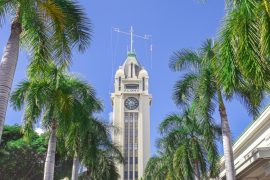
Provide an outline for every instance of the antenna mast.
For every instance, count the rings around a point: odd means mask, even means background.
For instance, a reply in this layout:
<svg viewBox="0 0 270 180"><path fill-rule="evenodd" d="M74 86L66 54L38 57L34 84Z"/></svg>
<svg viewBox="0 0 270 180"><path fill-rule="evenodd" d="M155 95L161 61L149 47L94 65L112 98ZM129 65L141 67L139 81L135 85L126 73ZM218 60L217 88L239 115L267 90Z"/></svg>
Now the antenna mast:
<svg viewBox="0 0 270 180"><path fill-rule="evenodd" d="M131 25L130 32L130 49L131 47L130 51L133 52L133 28Z"/></svg>
<svg viewBox="0 0 270 180"><path fill-rule="evenodd" d="M148 39L152 36L148 35L145 35L143 36L135 34L134 33L133 28L131 25L130 30L129 32L122 31L118 28L114 28L114 31L120 33L130 36L130 53L134 53L133 45L134 41L133 38L136 37L146 40L150 40Z"/></svg>

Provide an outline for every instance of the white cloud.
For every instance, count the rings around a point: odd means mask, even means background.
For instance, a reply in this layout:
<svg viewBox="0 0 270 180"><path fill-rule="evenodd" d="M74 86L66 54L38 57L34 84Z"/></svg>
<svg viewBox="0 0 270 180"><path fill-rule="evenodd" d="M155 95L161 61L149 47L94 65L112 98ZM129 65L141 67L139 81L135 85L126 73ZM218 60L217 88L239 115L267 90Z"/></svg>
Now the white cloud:
<svg viewBox="0 0 270 180"><path fill-rule="evenodd" d="M36 128L35 131L38 135L40 135L44 133L45 131L41 128Z"/></svg>

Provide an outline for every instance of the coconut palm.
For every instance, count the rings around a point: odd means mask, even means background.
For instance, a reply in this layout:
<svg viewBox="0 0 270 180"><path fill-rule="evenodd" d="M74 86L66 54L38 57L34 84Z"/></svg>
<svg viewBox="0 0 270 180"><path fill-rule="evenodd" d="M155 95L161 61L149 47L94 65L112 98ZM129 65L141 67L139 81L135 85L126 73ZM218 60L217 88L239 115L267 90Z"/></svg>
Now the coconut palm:
<svg viewBox="0 0 270 180"><path fill-rule="evenodd" d="M202 178L211 178L217 176L218 168L218 162L219 158L217 148L215 142L219 136L220 128L211 123L209 126L209 121L205 121L197 117L194 110L188 109L182 115L173 114L169 115L160 125L160 130L163 136L159 141L161 148L173 154L173 171L176 177L182 179L194 179L198 180ZM206 135L206 133L212 136Z"/></svg>
<svg viewBox="0 0 270 180"><path fill-rule="evenodd" d="M56 150L56 138L57 134L62 134L64 130L68 129L68 128L74 119L74 109L80 104L87 104L91 109L95 109L98 101L95 96L94 90L86 83L73 76L69 75L65 72L64 68L58 67L52 63L49 63L46 74L41 77L37 76L31 76L26 80L20 83L17 88L12 94L11 99L12 106L16 109L21 110L25 105L24 120L24 125L23 129L27 137L31 136L30 132L33 130L33 126L38 123L39 118L41 117L43 126L49 131L50 135L44 171L44 180L52 180L54 176L55 148Z"/></svg>
<svg viewBox="0 0 270 180"><path fill-rule="evenodd" d="M220 60L217 53L219 45L214 46L213 41L207 40L197 52L189 49L184 49L175 53L170 62L170 66L173 71L181 71L186 72L183 78L176 82L174 92L174 99L177 105L184 107L193 103L194 103L202 117L207 120L211 118L216 106L218 106L220 116L223 141L223 146L225 161L226 173L227 179L235 179L235 172L233 160L232 144L230 127L224 102L224 97L227 99L234 97L240 98L242 103L244 104L251 114L256 114L263 98L263 92L254 85L240 77L238 85L229 91L223 91L223 84L220 84L220 78L218 68Z"/></svg>
<svg viewBox="0 0 270 180"><path fill-rule="evenodd" d="M0 0L0 27L5 19L12 19L10 36L9 38L0 63L0 140L1 142L1 137L11 88L17 63L20 45L26 49L30 53L32 62L40 66L40 63L45 61L48 59L53 59L63 63L69 63L71 56L71 48L76 47L83 52L88 45L90 38L90 30L89 22L80 6L73 1L67 0Z"/></svg>

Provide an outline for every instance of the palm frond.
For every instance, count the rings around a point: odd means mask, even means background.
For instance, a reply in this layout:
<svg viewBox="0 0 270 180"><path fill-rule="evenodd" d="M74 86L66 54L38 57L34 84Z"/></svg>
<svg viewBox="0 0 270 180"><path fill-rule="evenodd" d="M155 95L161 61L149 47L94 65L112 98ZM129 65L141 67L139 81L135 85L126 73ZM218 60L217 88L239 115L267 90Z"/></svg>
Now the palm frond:
<svg viewBox="0 0 270 180"><path fill-rule="evenodd" d="M173 99L178 106L184 106L188 105L194 96L195 89L198 82L198 75L196 74L191 73L186 75L183 78L175 83L174 88Z"/></svg>
<svg viewBox="0 0 270 180"><path fill-rule="evenodd" d="M169 66L171 70L176 71L181 71L187 69L192 69L192 68L196 69L198 68L200 63L201 63L201 60L199 56L195 51L188 49L182 49L182 50L175 52L174 53L170 60Z"/></svg>
<svg viewBox="0 0 270 180"><path fill-rule="evenodd" d="M26 95L26 94L29 89L30 83L29 81L25 80L23 81L17 85L16 89L11 93L11 97L10 99L12 107L16 110L21 110L25 102L24 103Z"/></svg>
<svg viewBox="0 0 270 180"><path fill-rule="evenodd" d="M0 3L0 27L2 27L2 26L5 21L7 15L11 15L9 14L12 13L13 9L12 11L12 7L14 2L12 2L9 0L1 0Z"/></svg>
<svg viewBox="0 0 270 180"><path fill-rule="evenodd" d="M32 4L29 4L27 9L28 13L23 13L22 18L23 31L22 33L21 40L22 44L27 50L31 57L32 61L37 61L35 68L41 67L39 68L41 72L44 68L44 63L50 59L52 59L52 55L51 57L53 51L51 47L51 41L49 40L49 36L47 32L48 28L44 22L44 18L42 14L35 9Z"/></svg>
<svg viewBox="0 0 270 180"><path fill-rule="evenodd" d="M175 114L171 114L167 116L161 123L159 127L160 132L162 133L169 132L173 129L175 129L175 128L180 126L181 124L182 119L179 115Z"/></svg>
<svg viewBox="0 0 270 180"><path fill-rule="evenodd" d="M91 25L90 21L85 14L83 10L76 2L67 0L54 0L54 3L60 7L66 18L65 25L65 34L70 43L71 47L77 47L79 51L85 51L85 50L89 44L91 37ZM57 37L56 40L58 39Z"/></svg>
<svg viewBox="0 0 270 180"><path fill-rule="evenodd" d="M184 179L192 180L194 176L193 167L193 166L190 161L189 154L187 148L188 144L184 144L186 145L181 145L176 151L174 155L173 162L175 170L176 168L177 170L178 176L182 177Z"/></svg>

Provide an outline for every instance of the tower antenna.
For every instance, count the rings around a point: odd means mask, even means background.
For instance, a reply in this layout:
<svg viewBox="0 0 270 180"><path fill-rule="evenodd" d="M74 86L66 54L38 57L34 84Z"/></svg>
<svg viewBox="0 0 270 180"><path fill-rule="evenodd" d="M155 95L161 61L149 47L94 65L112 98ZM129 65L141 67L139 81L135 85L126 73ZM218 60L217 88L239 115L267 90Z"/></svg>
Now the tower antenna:
<svg viewBox="0 0 270 180"><path fill-rule="evenodd" d="M133 50L134 45L134 41L133 38L136 37L146 40L149 40L151 36L150 35L146 35L146 34L143 36L139 35L134 33L133 28L131 25L130 30L131 31L127 32L123 31L118 28L114 28L115 33L116 32L130 36L130 53L134 53L134 48Z"/></svg>
<svg viewBox="0 0 270 180"><path fill-rule="evenodd" d="M130 49L131 47L130 51L133 52L133 28L131 25L130 32L130 39L131 37L130 42Z"/></svg>

